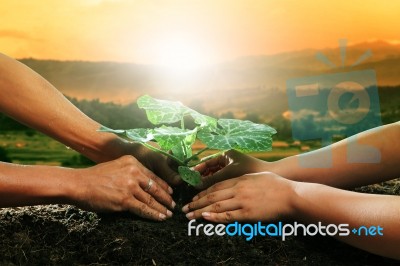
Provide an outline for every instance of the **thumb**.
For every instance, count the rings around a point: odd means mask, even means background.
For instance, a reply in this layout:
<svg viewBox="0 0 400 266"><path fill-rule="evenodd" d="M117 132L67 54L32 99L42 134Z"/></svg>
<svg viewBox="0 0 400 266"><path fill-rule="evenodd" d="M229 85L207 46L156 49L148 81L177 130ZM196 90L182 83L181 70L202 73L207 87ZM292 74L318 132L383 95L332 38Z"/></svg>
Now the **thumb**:
<svg viewBox="0 0 400 266"><path fill-rule="evenodd" d="M161 175L170 185L174 185L174 186L178 185L182 183L182 178L181 180L180 176L177 171L178 166L177 166L176 162L175 162L169 158L166 158L168 159L162 162L162 163L158 165L158 170Z"/></svg>
<svg viewBox="0 0 400 266"><path fill-rule="evenodd" d="M202 190L207 188L219 182L223 181L227 179L233 178L239 176L234 172L236 172L233 166L232 165L228 165L211 175L201 177L201 183L195 187Z"/></svg>

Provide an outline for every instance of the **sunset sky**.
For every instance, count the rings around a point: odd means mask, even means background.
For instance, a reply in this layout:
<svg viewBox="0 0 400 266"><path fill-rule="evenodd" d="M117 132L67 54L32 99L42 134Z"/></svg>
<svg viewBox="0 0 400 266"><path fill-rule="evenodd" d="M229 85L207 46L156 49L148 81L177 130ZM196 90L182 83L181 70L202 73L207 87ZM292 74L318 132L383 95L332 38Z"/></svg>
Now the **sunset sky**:
<svg viewBox="0 0 400 266"><path fill-rule="evenodd" d="M172 65L199 65L216 63L234 59L242 56L268 54L311 48L337 47L337 39L346 38L352 43L374 40L386 40L392 42L400 42L400 21L399 17L400 1L345 0L328 1L228 0L70 0L8 1L0 0L0 52L19 58L32 57L42 59L107 61L133 62L147 64Z"/></svg>

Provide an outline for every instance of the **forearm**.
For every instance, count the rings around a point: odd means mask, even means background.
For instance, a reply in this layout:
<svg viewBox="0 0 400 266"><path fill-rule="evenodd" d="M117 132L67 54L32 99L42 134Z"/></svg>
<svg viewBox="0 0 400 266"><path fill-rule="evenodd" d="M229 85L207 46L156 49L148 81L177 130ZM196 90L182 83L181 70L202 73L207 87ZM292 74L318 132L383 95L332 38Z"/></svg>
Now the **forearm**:
<svg viewBox="0 0 400 266"><path fill-rule="evenodd" d="M74 186L78 170L58 167L40 166L27 166L4 163L0 163L0 207L11 207L42 204L59 203L73 203L74 193L78 190Z"/></svg>
<svg viewBox="0 0 400 266"><path fill-rule="evenodd" d="M292 218L307 223L316 223L321 222L326 225L329 224L349 224L349 229L357 228L361 226L379 226L383 228L383 236L355 236L351 231L349 236L337 237L342 241L373 253L393 258L400 259L400 231L398 225L400 218L400 198L396 196L364 194L342 190L318 184L304 183L297 183L295 186L295 192L291 202L293 209Z"/></svg>
<svg viewBox="0 0 400 266"><path fill-rule="evenodd" d="M400 134L400 122L392 124L358 134L355 138L343 140L327 147L298 156L292 156L273 163L268 163L264 166L270 171L272 171L286 178L297 181L319 183L337 187L342 187L346 188L353 187L375 183L395 178L400 177L400 170L398 158L400 151L400 144L399 140ZM367 145L378 151L381 159L377 162L363 163L350 162L348 154L348 149L353 147L355 141L361 145ZM320 168L320 158L324 158L331 153L332 155L332 167ZM359 156L366 155L361 153ZM307 161L307 165L303 164Z"/></svg>
<svg viewBox="0 0 400 266"><path fill-rule="evenodd" d="M24 65L1 54L0 55L0 93L8 97L0 97L0 105L1 111L13 118L54 138L97 162L106 161L117 158L126 153L126 142L113 134L96 132L101 125L89 118L73 105L56 89L42 77Z"/></svg>

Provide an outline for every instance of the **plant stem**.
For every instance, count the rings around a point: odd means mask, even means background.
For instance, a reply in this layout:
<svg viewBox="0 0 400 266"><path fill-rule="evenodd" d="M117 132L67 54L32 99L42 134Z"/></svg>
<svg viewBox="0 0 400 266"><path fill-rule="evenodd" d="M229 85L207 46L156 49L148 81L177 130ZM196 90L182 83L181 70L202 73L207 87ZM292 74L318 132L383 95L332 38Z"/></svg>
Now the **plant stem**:
<svg viewBox="0 0 400 266"><path fill-rule="evenodd" d="M200 150L196 153L194 154L190 157L184 160L185 165L186 164L191 161L191 160L199 155L210 148L206 147Z"/></svg>
<svg viewBox="0 0 400 266"><path fill-rule="evenodd" d="M187 148L184 142L185 141L181 141L181 145L183 148L184 156L186 159L187 156L187 152L188 154ZM184 162L185 164L185 161Z"/></svg>
<svg viewBox="0 0 400 266"><path fill-rule="evenodd" d="M183 148L184 156L186 159L188 152L187 147L184 142L185 141L181 141L181 145ZM183 118L182 116L181 121L181 129L184 130L185 130L184 116ZM185 162L186 160L182 163L186 164L188 162Z"/></svg>
<svg viewBox="0 0 400 266"><path fill-rule="evenodd" d="M208 160L215 158L221 155L228 150L224 150L222 151L221 151L217 153L207 156L201 159L200 161L188 166L189 167L193 167Z"/></svg>
<svg viewBox="0 0 400 266"><path fill-rule="evenodd" d="M180 166L184 166L185 164L185 163L173 155L169 153L155 147L146 143L139 142L139 143L153 151L158 152L168 157L177 162Z"/></svg>

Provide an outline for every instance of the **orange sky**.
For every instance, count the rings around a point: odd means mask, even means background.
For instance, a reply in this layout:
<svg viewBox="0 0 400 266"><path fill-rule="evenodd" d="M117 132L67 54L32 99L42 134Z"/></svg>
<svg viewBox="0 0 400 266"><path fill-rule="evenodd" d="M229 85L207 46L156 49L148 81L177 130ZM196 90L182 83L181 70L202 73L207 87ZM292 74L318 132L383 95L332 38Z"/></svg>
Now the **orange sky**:
<svg viewBox="0 0 400 266"><path fill-rule="evenodd" d="M352 43L378 39L394 41L400 40L400 18L399 20L400 1L344 0L337 1L241 0L70 0L8 1L0 0L0 51L16 58L29 57L45 59L108 61L123 61L150 64L167 64L176 59L178 63L183 64L189 59L200 64L214 63L233 59L240 56L266 54L309 48L337 47L337 39L346 38Z"/></svg>

